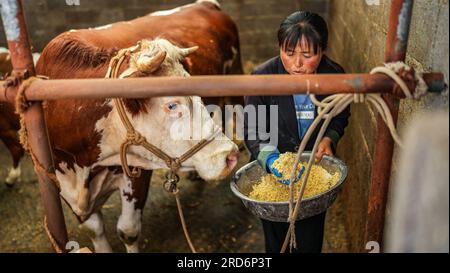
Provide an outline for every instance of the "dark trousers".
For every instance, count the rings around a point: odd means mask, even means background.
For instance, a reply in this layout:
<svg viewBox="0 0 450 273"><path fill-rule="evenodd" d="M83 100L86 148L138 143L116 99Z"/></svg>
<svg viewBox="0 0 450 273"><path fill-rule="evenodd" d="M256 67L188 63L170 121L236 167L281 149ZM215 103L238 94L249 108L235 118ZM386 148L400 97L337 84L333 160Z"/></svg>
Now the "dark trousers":
<svg viewBox="0 0 450 273"><path fill-rule="evenodd" d="M293 249L292 253L320 253L322 249L323 237L326 212L306 219L297 221L295 225L295 232L297 244L297 249ZM263 227L265 239L265 247L267 253L279 253L283 244L290 223L280 222L274 222L262 219L261 219ZM286 251L289 252L289 244Z"/></svg>

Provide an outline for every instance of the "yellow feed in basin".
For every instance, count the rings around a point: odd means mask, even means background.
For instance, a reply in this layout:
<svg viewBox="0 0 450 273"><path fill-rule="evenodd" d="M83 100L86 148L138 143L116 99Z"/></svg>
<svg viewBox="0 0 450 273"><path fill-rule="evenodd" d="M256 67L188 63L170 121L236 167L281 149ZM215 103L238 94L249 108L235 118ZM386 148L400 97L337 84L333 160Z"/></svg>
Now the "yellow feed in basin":
<svg viewBox="0 0 450 273"><path fill-rule="evenodd" d="M249 195L250 198L261 201L276 202L280 202L289 201L289 186L281 183L277 182L277 177L272 174L268 174L261 177L261 179L254 185L252 190ZM306 188L304 193L303 198L307 198L315 196L328 190L338 183L340 176L339 172L332 174L319 165L313 165L311 169ZM288 152L280 155L279 159L274 162L275 166L280 170L283 175L283 179L289 179L295 162L296 154ZM301 187L302 178L300 181L294 184L294 199L296 200ZM300 162L297 169L300 170L302 165L305 167L305 174L307 162Z"/></svg>

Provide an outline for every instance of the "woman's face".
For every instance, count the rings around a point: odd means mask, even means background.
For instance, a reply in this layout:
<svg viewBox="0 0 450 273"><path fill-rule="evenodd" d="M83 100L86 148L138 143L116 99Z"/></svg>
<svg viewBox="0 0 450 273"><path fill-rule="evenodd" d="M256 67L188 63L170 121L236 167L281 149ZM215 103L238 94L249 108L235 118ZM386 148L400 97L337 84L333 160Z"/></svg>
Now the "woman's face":
<svg viewBox="0 0 450 273"><path fill-rule="evenodd" d="M305 38L303 36L302 39L297 45L295 49L289 48L280 48L280 54L282 62L286 71L290 74L294 75L311 74L315 73L323 55L322 49L321 51L320 47L316 55L314 53L313 46L308 44Z"/></svg>

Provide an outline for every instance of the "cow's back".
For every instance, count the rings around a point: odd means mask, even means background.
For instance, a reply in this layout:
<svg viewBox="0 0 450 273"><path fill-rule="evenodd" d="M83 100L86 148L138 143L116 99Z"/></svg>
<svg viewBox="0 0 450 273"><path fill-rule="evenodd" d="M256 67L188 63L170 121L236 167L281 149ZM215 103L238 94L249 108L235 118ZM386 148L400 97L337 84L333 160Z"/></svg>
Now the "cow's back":
<svg viewBox="0 0 450 273"><path fill-rule="evenodd" d="M43 51L37 66L38 73L55 79L60 78L81 78L104 77L110 59L119 49L133 46L141 39L165 38L179 47L185 47L200 46L198 51L186 58L185 65L189 73L193 75L203 75L237 73L242 73L239 52L239 41L237 28L231 18L211 2L200 2L182 8L178 11L168 15L148 15L129 21L120 22L94 29L71 30L56 37L47 45ZM224 67L224 64L229 64L234 59L233 66Z"/></svg>

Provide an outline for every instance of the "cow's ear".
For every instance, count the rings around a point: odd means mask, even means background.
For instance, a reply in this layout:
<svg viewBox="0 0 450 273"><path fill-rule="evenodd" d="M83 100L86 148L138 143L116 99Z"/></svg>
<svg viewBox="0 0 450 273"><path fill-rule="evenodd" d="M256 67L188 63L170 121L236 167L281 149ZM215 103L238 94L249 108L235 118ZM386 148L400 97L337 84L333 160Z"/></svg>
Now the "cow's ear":
<svg viewBox="0 0 450 273"><path fill-rule="evenodd" d="M193 53L194 52L200 48L197 46L193 46L195 47L185 48L180 49L181 51L181 55L184 57L188 56L188 55Z"/></svg>

